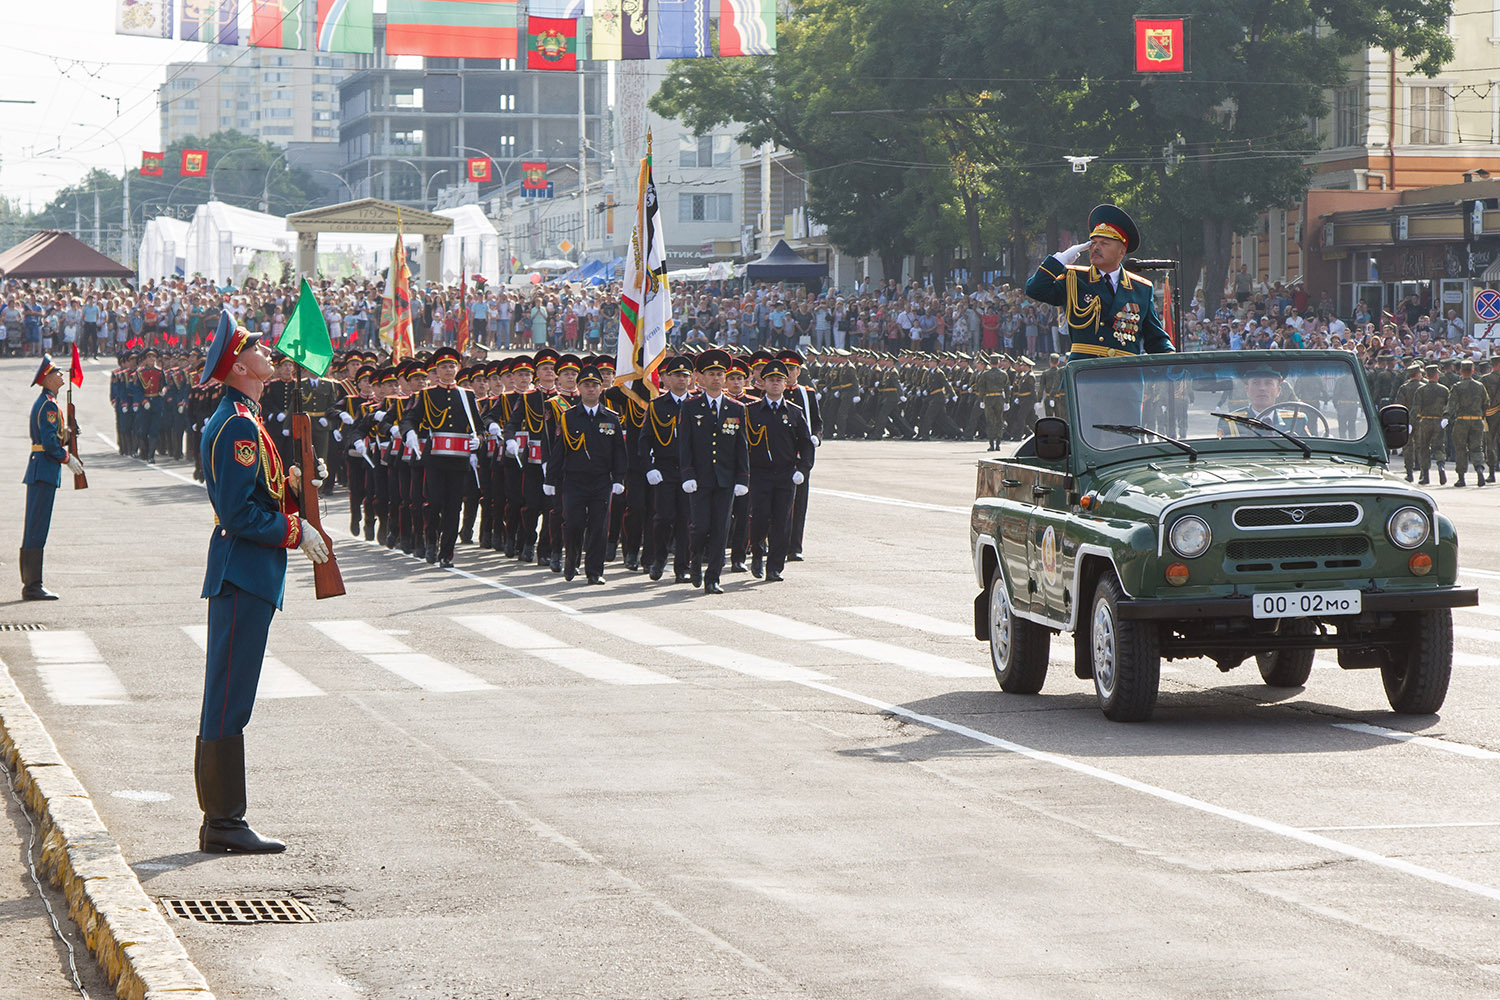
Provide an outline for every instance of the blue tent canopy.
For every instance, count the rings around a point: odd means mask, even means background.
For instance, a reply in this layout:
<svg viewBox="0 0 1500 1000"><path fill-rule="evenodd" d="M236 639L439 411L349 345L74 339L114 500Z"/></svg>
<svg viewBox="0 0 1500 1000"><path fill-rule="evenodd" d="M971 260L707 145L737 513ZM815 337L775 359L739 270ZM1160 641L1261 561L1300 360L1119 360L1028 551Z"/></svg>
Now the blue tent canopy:
<svg viewBox="0 0 1500 1000"><path fill-rule="evenodd" d="M828 275L828 265L806 260L795 253L784 240L780 240L767 255L746 265L746 276L752 281L801 281L824 278Z"/></svg>

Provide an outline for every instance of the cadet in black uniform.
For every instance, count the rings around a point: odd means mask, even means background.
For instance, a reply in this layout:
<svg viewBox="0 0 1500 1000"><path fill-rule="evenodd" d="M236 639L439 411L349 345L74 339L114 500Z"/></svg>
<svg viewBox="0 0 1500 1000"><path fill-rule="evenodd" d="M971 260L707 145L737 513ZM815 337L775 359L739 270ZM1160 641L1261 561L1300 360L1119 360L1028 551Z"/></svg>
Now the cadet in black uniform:
<svg viewBox="0 0 1500 1000"><path fill-rule="evenodd" d="M623 494L627 463L625 436L618 416L601 403L603 384L598 367L588 366L578 376L579 401L560 415L557 439L548 461L545 491L550 495L560 494L566 535L564 578L571 581L576 574L581 554L589 584L604 584L603 571L611 497Z"/></svg>
<svg viewBox="0 0 1500 1000"><path fill-rule="evenodd" d="M797 351L788 349L776 356L785 365L787 376L787 397L799 406L805 417L814 449L820 445L823 428L818 395L816 388L798 384L798 376L803 365L803 358ZM802 561L803 540L808 506L810 469L804 475L804 481L797 485L789 544L788 561Z"/></svg>
<svg viewBox="0 0 1500 1000"><path fill-rule="evenodd" d="M617 503L614 509L619 510L618 524L612 511L611 536L619 539L625 569L632 571L639 570L643 561L649 570L651 562L654 510L652 503L655 491L646 482L646 471L639 448L640 440L647 431L647 405L644 388L629 391L623 386L612 386L606 389L603 397L605 404L619 414L626 437L629 462L623 503Z"/></svg>
<svg viewBox="0 0 1500 1000"><path fill-rule="evenodd" d="M547 395L532 384L534 366L532 358L523 356L516 359L512 368L516 378L516 397L508 424L505 429L507 457L519 465L521 472L520 504L518 509L516 554L522 562L530 562L537 557L538 522L543 512L543 465L546 442Z"/></svg>
<svg viewBox="0 0 1500 1000"><path fill-rule="evenodd" d="M452 347L442 347L434 352L430 363L436 382L420 391L405 412L400 428L408 449L421 453L424 461L423 500L427 514L426 533L427 562L450 568L453 564L454 549L459 530L459 519L468 482L474 477L479 443L477 410L473 394L454 382L462 357Z"/></svg>
<svg viewBox="0 0 1500 1000"><path fill-rule="evenodd" d="M733 499L749 493L749 464L744 426L745 408L722 394L730 356L721 349L709 349L699 355L696 367L704 393L685 402L678 419L682 491L690 495L692 515L691 548L692 584L701 584L708 595L724 593L719 582L725 558Z"/></svg>
<svg viewBox="0 0 1500 1000"><path fill-rule="evenodd" d="M786 385L786 369L780 361L771 361L763 367L761 377L766 394L764 399L753 403L747 408L745 429L750 467L750 525L752 558L751 573L757 578L762 577L762 559L765 558L765 579L769 582L780 582L787 552L796 488L803 483L812 465L814 445L799 407L783 398Z"/></svg>
<svg viewBox="0 0 1500 1000"><path fill-rule="evenodd" d="M654 511L651 545L645 557L650 579L659 580L664 570L668 539L674 539L674 561L675 583L688 582L690 506L682 491L681 456L678 438L679 418L693 375L693 365L689 357L679 356L665 360L658 369L666 391L651 401L644 420L645 425L637 445L637 454L648 486L652 488Z"/></svg>

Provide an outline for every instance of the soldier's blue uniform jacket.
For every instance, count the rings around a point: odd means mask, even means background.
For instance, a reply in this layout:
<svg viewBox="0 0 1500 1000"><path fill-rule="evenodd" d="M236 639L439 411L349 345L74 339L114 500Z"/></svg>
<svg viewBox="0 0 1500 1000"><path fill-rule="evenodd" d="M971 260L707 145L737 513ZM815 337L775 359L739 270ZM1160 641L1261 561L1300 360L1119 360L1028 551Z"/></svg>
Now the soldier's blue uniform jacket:
<svg viewBox="0 0 1500 1000"><path fill-rule="evenodd" d="M1122 268L1118 292L1113 289L1109 277L1088 265L1062 265L1054 255L1049 255L1027 282L1025 290L1029 297L1062 308L1064 331L1071 340L1071 359L1173 352L1174 348L1154 310L1152 282Z"/></svg>
<svg viewBox="0 0 1500 1000"><path fill-rule="evenodd" d="M258 405L237 389L226 386L219 406L205 426L200 448L208 495L215 512L215 527L210 543L202 598L214 598L229 583L280 609L284 592L287 550L301 545L301 521L295 497L290 493L279 454L260 419Z"/></svg>
<svg viewBox="0 0 1500 1000"><path fill-rule="evenodd" d="M53 394L43 390L33 405L29 423L31 450L28 466L23 480L24 484L37 484L58 487L61 481L61 467L68 461L68 452L62 441L59 431L61 415Z"/></svg>

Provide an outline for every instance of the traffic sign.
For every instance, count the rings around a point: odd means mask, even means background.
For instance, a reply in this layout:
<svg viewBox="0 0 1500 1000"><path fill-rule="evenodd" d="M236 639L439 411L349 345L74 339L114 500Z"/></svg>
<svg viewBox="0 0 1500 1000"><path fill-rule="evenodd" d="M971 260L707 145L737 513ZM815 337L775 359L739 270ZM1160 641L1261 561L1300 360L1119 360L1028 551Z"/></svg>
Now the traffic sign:
<svg viewBox="0 0 1500 1000"><path fill-rule="evenodd" d="M564 240L558 244L558 249L565 254L569 253L574 248L570 241Z"/></svg>
<svg viewBox="0 0 1500 1000"><path fill-rule="evenodd" d="M1474 308L1476 317L1480 320L1493 323L1500 320L1500 291L1492 289L1482 289L1476 292L1474 299Z"/></svg>

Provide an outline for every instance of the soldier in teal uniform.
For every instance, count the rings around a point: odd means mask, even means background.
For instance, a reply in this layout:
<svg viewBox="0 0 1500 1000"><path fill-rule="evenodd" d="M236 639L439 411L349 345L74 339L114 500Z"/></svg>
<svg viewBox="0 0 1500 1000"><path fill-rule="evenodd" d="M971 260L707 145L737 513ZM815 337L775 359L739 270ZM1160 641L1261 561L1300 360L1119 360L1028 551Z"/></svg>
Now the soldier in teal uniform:
<svg viewBox="0 0 1500 1000"><path fill-rule="evenodd" d="M330 555L325 539L300 516L301 470L283 466L278 448L261 419L260 396L274 369L257 335L235 325L228 313L223 313L210 347L201 383L217 380L226 387L218 407L204 427L201 448L206 489L215 514L202 596L209 601L205 688L195 760L195 782L204 819L200 829L200 850L211 853L275 853L285 849L284 842L260 836L246 823L244 732L252 711L271 619L283 600L287 549L300 548L314 564L325 562Z"/></svg>
<svg viewBox="0 0 1500 1000"><path fill-rule="evenodd" d="M32 383L43 388L31 410L29 421L31 448L28 465L23 481L27 487L23 534L19 556L23 600L55 600L59 596L43 587L43 555L56 494L61 482L61 469L65 464L75 475L82 472L82 464L67 450L65 424L56 401L56 395L66 376L44 355Z"/></svg>

